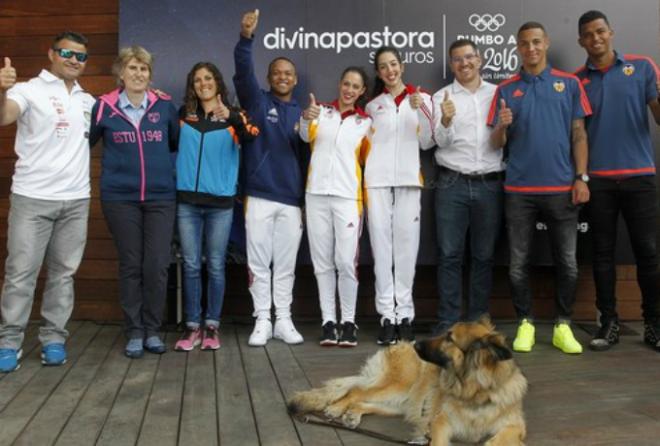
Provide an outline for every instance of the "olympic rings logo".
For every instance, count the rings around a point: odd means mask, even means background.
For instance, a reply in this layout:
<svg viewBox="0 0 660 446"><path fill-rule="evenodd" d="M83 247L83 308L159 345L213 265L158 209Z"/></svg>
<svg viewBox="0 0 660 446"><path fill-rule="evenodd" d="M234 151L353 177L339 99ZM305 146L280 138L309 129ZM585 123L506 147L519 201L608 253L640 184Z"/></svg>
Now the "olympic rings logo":
<svg viewBox="0 0 660 446"><path fill-rule="evenodd" d="M479 15L475 13L469 16L468 21L470 25L474 27L477 31L482 32L487 30L491 32L495 32L500 28L506 23L506 19L504 15L500 13L494 15L488 14Z"/></svg>

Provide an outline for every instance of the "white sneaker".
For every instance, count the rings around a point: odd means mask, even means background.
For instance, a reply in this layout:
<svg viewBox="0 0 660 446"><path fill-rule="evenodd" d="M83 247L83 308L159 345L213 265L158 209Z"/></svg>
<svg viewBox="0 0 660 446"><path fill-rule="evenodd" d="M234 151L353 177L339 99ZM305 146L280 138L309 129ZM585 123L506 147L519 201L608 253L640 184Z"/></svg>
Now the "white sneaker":
<svg viewBox="0 0 660 446"><path fill-rule="evenodd" d="M288 344L300 344L304 341L302 336L296 329L293 324L292 320L289 318L278 318L274 324L273 337L281 340Z"/></svg>
<svg viewBox="0 0 660 446"><path fill-rule="evenodd" d="M257 319L255 326L249 338L248 343L249 346L259 347L260 346L265 346L269 339L273 338L273 330L271 322L269 319Z"/></svg>

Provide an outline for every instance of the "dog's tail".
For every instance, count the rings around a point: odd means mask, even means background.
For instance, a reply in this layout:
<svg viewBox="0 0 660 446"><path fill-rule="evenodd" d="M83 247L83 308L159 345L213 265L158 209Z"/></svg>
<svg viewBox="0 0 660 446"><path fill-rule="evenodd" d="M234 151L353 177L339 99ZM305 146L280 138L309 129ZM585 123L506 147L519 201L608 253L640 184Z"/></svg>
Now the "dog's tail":
<svg viewBox="0 0 660 446"><path fill-rule="evenodd" d="M354 387L360 384L360 376L351 376L327 381L322 387L304 391L297 392L288 400L287 405L288 413L293 416L324 411L328 406L344 396Z"/></svg>

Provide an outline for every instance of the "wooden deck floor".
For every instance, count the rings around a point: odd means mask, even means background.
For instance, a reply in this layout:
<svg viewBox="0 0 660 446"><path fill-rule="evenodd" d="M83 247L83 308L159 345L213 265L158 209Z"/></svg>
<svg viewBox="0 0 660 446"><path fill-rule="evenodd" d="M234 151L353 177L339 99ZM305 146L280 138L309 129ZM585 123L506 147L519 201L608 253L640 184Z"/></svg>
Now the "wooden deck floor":
<svg viewBox="0 0 660 446"><path fill-rule="evenodd" d="M21 370L0 376L0 445L202 445L322 445L373 446L390 444L350 432L292 422L285 412L284 399L296 390L318 385L327 378L355 373L366 357L377 350L374 340L377 326L364 325L360 331L360 345L354 349L323 349L315 343L320 327L315 323L298 323L308 342L302 345L290 347L278 341L271 341L266 348L246 347L250 326L237 324L223 326L223 347L217 352L168 353L161 356L147 354L141 360L129 360L123 356L124 341L118 326L73 321L70 325L72 335L68 344L69 360L63 367L41 367L35 327L29 328ZM537 345L532 353L515 356L530 381L530 391L525 403L528 426L528 445L556 446L623 445L648 446L660 444L660 355L644 347L639 336L640 324L628 325L630 332L614 350L604 353L585 352L582 356L566 356L550 346L551 324L538 324ZM409 428L401 419L367 418L361 426L403 439L408 437ZM510 324L499 324L499 329L510 337L516 328ZM579 327L576 331L577 338L586 343L591 336ZM172 346L179 333L169 332L167 343Z"/></svg>

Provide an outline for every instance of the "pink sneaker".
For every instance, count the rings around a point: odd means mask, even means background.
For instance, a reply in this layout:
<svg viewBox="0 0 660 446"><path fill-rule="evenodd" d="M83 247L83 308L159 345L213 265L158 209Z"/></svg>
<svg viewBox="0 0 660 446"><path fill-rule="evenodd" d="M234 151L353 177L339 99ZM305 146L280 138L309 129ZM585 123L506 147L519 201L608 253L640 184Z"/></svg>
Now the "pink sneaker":
<svg viewBox="0 0 660 446"><path fill-rule="evenodd" d="M182 336L176 343L174 349L177 351L183 351L187 352L192 350L201 343L201 331L199 327L194 329L186 328Z"/></svg>
<svg viewBox="0 0 660 446"><path fill-rule="evenodd" d="M202 336L202 343L201 350L216 350L220 348L221 344L219 337L219 331L217 327L213 326L208 326L204 328Z"/></svg>

